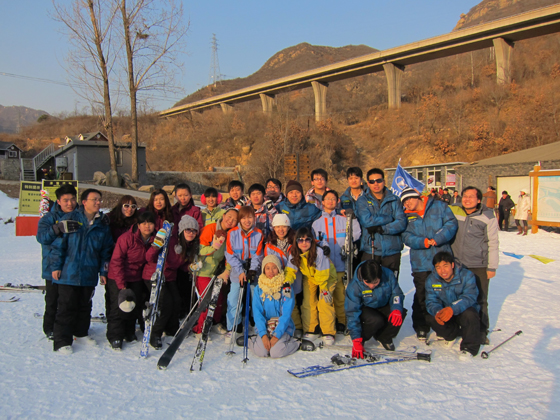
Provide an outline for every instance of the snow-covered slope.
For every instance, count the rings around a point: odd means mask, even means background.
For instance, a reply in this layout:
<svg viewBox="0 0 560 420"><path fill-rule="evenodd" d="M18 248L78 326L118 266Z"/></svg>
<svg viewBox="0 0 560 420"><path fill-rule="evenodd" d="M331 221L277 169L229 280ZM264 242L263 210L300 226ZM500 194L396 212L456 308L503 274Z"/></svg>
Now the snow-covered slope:
<svg viewBox="0 0 560 420"><path fill-rule="evenodd" d="M502 329L491 334L491 347L519 330L524 332L485 360L478 357L467 363L457 359L458 343L451 350L435 343L432 363L410 362L356 369L298 380L287 373L287 369L327 363L335 351L323 349L312 353L299 352L282 360L259 359L253 355L244 369L241 362L241 349L231 358L225 355L226 347L221 336L213 334L209 343L202 372L190 373L189 369L196 343L193 337L188 338L166 371L157 371L156 363L161 351L152 351L148 360L139 359L140 343L126 344L120 353L111 350L105 338L106 324L92 323L91 333L98 342L97 346L74 346L74 355L62 356L52 351L52 343L45 339L41 328L42 320L34 317L34 312L42 312L44 303L41 293L0 293L2 300L16 294L22 299L16 303L0 303L0 335L3 345L0 361L0 418L90 418L94 419L227 418L351 418L424 419L523 418L546 419L560 418L560 320L557 307L560 298L560 236L542 232L522 238L512 233L500 232L501 250L526 255L535 254L559 260L546 265L528 256L520 260L500 254L500 269L490 288L490 313L492 328ZM0 282L40 284L40 247L34 237L14 237L14 224L0 225ZM410 310L413 295L408 250L403 255L400 283L406 295L406 307ZM402 348L418 345L408 316L395 344ZM0 217L9 216L18 202L0 194ZM95 293L93 315L104 311L104 289L98 286ZM350 339L339 336L336 343L350 345Z"/></svg>

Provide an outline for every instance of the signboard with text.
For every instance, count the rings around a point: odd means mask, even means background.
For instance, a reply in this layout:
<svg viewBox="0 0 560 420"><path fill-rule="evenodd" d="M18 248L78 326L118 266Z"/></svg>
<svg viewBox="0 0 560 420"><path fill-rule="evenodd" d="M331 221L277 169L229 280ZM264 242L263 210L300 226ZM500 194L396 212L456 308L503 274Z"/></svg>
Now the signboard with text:
<svg viewBox="0 0 560 420"><path fill-rule="evenodd" d="M47 191L49 196L49 200L56 201L56 196L55 191L61 186L67 184L73 185L78 192L78 180L42 180L42 189Z"/></svg>
<svg viewBox="0 0 560 420"><path fill-rule="evenodd" d="M41 200L41 194L42 182L21 181L20 186L19 207L18 214L39 215L39 208Z"/></svg>

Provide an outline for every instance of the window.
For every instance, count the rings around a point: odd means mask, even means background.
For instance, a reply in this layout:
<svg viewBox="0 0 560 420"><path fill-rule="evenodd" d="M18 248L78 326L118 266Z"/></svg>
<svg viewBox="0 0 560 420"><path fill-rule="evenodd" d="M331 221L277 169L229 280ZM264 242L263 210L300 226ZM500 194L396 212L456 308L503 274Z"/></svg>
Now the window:
<svg viewBox="0 0 560 420"><path fill-rule="evenodd" d="M11 158L17 158L18 156L18 152L16 151L11 151L10 149L8 157Z"/></svg>
<svg viewBox="0 0 560 420"><path fill-rule="evenodd" d="M117 166L123 166L123 154L122 150L116 150L115 153L115 158Z"/></svg>
<svg viewBox="0 0 560 420"><path fill-rule="evenodd" d="M418 170L417 173L417 178L419 181L423 181L424 175L424 174L423 170Z"/></svg>

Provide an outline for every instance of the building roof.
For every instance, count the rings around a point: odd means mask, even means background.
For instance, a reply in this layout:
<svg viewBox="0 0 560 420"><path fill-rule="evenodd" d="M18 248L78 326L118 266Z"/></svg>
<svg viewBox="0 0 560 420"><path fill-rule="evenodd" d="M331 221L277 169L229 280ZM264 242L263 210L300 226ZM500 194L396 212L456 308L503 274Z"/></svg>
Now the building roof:
<svg viewBox="0 0 560 420"><path fill-rule="evenodd" d="M535 165L539 162L560 160L560 142L555 142L549 144L515 152L474 162L469 165L472 166L480 166L503 165L518 163L534 163Z"/></svg>
<svg viewBox="0 0 560 420"><path fill-rule="evenodd" d="M402 168L406 170L411 169L429 168L436 167L441 167L450 166L452 167L460 165L468 164L468 162L451 162L447 163L437 163L421 165L413 166L402 166ZM396 167L392 168L386 168L383 170L388 171L396 171Z"/></svg>
<svg viewBox="0 0 560 420"><path fill-rule="evenodd" d="M18 150L22 151L21 150L18 146L13 143L9 142L0 142L0 150L6 150L12 146L15 146Z"/></svg>
<svg viewBox="0 0 560 420"><path fill-rule="evenodd" d="M102 133L99 131L96 132L79 134L74 136L67 136L66 139L67 143L71 141L73 142L80 141L86 141L95 140L104 141L108 141L107 137Z"/></svg>
<svg viewBox="0 0 560 420"><path fill-rule="evenodd" d="M59 155L65 152L74 147L101 147L108 148L109 146L107 141L91 141L85 141L71 142L61 147L55 152L54 151L53 156ZM131 149L131 142L115 142L114 144L116 149ZM138 146L139 149L146 148L146 143L139 143Z"/></svg>

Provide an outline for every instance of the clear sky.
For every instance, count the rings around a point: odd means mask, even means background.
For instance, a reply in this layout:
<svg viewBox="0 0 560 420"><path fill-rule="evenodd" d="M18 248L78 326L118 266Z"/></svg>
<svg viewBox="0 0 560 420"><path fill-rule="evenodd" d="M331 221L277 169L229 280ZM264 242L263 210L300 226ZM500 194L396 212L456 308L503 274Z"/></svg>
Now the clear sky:
<svg viewBox="0 0 560 420"><path fill-rule="evenodd" d="M450 32L462 14L467 12L481 0L377 0L369 1L299 0L270 1L228 0L188 1L184 0L185 20L190 22L187 46L180 59L184 62L184 72L178 77L185 94L173 95L167 100L155 100L150 106L157 110L163 110L172 106L176 101L208 84L211 60L211 39L214 32L218 41L218 54L221 74L227 79L247 76L258 70L267 59L282 49L304 42L312 44L336 47L363 44L382 50ZM34 79L43 79L66 83L67 77L63 66L69 43L60 31L61 25L50 18L52 4L50 0L0 0L0 106L20 105L52 113L88 109L90 105L69 87ZM72 0L60 0L63 5Z"/></svg>

